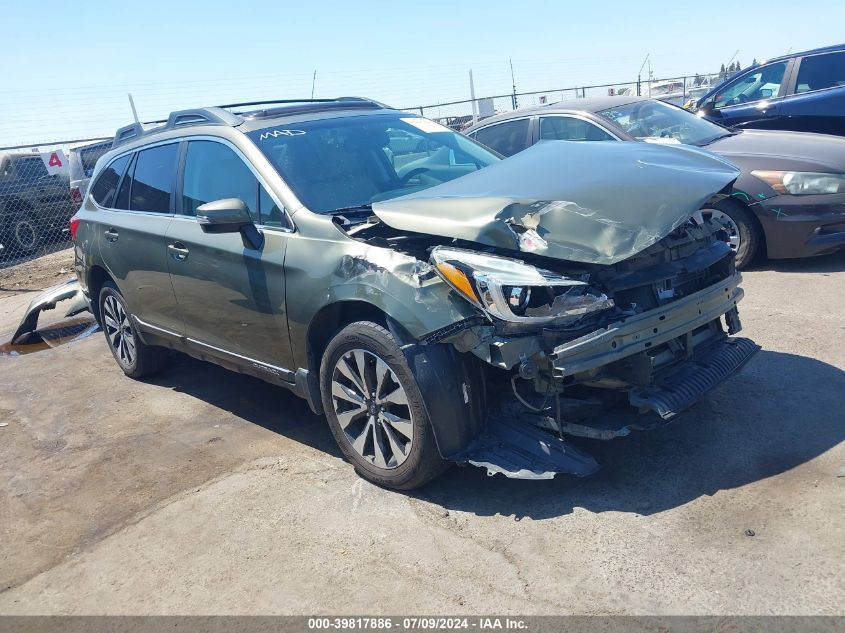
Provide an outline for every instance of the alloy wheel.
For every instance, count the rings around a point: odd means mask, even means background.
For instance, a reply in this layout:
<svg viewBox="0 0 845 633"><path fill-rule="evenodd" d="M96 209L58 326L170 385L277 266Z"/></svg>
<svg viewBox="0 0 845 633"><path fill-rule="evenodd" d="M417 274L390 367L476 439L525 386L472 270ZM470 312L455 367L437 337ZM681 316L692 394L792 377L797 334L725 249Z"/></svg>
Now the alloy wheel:
<svg viewBox="0 0 845 633"><path fill-rule="evenodd" d="M413 442L413 423L406 393L395 374L385 361L373 353L362 349L353 349L344 353L336 362L332 373L331 388L334 411L339 424L353 449L364 459L381 469L395 469L408 458Z"/></svg>
<svg viewBox="0 0 845 633"><path fill-rule="evenodd" d="M136 346L134 334L128 315L120 302L114 295L110 295L105 298L103 305L103 323L106 335L115 353L124 367L131 367L136 357Z"/></svg>
<svg viewBox="0 0 845 633"><path fill-rule="evenodd" d="M736 252L740 245L740 233L739 228L732 218L724 212L714 208L707 208L697 211L691 218L696 224L700 225L710 219L714 219L724 226L728 236L728 242L732 250Z"/></svg>

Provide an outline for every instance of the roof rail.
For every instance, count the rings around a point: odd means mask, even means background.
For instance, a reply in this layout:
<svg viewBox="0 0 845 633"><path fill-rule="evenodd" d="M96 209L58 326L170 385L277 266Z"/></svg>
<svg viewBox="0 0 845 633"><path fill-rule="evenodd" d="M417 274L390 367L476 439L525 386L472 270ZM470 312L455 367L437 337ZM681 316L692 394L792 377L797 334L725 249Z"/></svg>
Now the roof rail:
<svg viewBox="0 0 845 633"><path fill-rule="evenodd" d="M223 125L233 127L242 124L244 117L255 118L262 118L284 114L291 114L329 109L353 109L357 108L380 109L389 107L376 101L359 97L343 97L332 99L291 99L245 102L176 111L171 113L166 120L162 120L140 123L136 122L118 129L115 135L112 148L144 136L169 130L195 125ZM263 105L274 105L287 107L268 108L246 112L232 112L230 109Z"/></svg>

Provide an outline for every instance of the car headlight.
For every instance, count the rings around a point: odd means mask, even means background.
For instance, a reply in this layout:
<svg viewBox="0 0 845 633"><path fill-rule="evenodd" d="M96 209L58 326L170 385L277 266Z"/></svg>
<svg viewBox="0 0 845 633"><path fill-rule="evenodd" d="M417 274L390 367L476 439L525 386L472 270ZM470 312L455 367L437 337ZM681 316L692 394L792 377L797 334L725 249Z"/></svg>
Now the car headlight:
<svg viewBox="0 0 845 633"><path fill-rule="evenodd" d="M845 174L807 172L755 170L751 174L770 185L777 192L783 194L801 195L845 193Z"/></svg>
<svg viewBox="0 0 845 633"><path fill-rule="evenodd" d="M506 321L524 323L553 323L562 324L574 322L591 313L612 308L614 304L612 300L583 281L569 278L546 270L540 269L517 260L447 247L435 247L431 254L431 262L439 275L457 292L490 315Z"/></svg>

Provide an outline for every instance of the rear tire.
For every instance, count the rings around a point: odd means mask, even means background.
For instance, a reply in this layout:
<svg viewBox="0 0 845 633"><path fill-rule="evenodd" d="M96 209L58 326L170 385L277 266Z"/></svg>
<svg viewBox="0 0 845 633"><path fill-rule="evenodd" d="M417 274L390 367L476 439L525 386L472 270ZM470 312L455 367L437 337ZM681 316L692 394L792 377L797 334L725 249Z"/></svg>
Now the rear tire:
<svg viewBox="0 0 845 633"><path fill-rule="evenodd" d="M169 350L161 347L148 345L142 342L135 329L135 323L123 297L113 282L107 280L101 288L99 298L99 310L101 325L113 357L127 376L136 379L151 375L161 370L169 361Z"/></svg>
<svg viewBox="0 0 845 633"><path fill-rule="evenodd" d="M361 477L377 485L398 490L408 490L421 486L445 471L449 465L439 455L431 425L415 378L402 351L388 330L374 322L357 322L343 328L329 343L322 358L320 378L323 405L330 428L342 452Z"/></svg>

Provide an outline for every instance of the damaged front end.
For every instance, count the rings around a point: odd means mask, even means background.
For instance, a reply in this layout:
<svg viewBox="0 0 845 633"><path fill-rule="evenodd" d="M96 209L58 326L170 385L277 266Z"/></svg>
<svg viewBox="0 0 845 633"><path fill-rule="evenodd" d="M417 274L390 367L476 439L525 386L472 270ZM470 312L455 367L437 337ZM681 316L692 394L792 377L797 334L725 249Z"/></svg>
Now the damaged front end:
<svg viewBox="0 0 845 633"><path fill-rule="evenodd" d="M374 246L391 249L430 265L429 276L437 275L455 293L477 309L477 314L417 337L415 346L444 348L483 360L486 425L442 456L459 463L471 463L514 478L549 478L560 472L586 476L599 468L594 459L564 437L608 439L664 425L737 370L760 348L748 339L733 337L741 328L736 304L744 297L724 228L716 219L697 224L689 218L711 198L727 194L739 171L723 160L695 149L619 143L546 143L457 180L406 197L376 204L366 225L348 228L350 236ZM473 399L467 394L469 382L461 382L465 401Z"/></svg>

